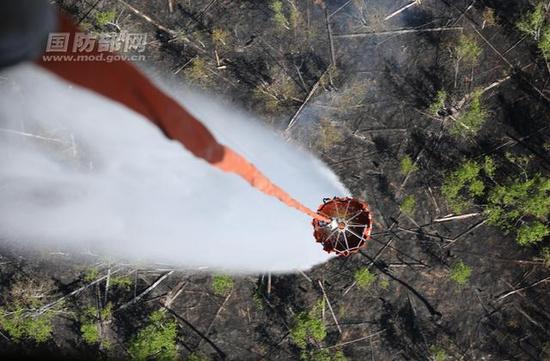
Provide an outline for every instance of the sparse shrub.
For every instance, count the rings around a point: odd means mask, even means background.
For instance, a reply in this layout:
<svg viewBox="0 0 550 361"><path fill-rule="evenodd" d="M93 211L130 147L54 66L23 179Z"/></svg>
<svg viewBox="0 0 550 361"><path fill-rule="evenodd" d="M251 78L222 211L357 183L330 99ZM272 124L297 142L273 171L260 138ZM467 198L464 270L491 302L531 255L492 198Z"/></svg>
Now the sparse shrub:
<svg viewBox="0 0 550 361"><path fill-rule="evenodd" d="M412 217L414 214L416 203L415 196L413 195L407 195L403 200L400 206L400 210L405 214Z"/></svg>
<svg viewBox="0 0 550 361"><path fill-rule="evenodd" d="M533 10L528 12L522 16L516 25L520 31L532 37L537 43L537 45L545 60L550 60L550 25L546 19L546 7L543 1L539 1Z"/></svg>
<svg viewBox="0 0 550 361"><path fill-rule="evenodd" d="M362 289L367 289L372 286L376 278L376 275L369 270L367 266L356 271L354 275L355 281L358 287Z"/></svg>
<svg viewBox="0 0 550 361"><path fill-rule="evenodd" d="M387 278L380 278L378 282L378 284L382 289L387 290L389 288L390 282Z"/></svg>
<svg viewBox="0 0 550 361"><path fill-rule="evenodd" d="M321 350L306 351L302 351L300 358L303 361L347 361L347 359L341 350L334 353L327 349L319 349Z"/></svg>
<svg viewBox="0 0 550 361"><path fill-rule="evenodd" d="M220 46L226 46L228 42L229 36L229 32L226 31L222 29L217 28L212 31L212 40L215 45Z"/></svg>
<svg viewBox="0 0 550 361"><path fill-rule="evenodd" d="M265 108L268 113L274 113L278 110L280 102L276 95L269 93L268 88L260 83L253 91L253 97L258 100L262 102Z"/></svg>
<svg viewBox="0 0 550 361"><path fill-rule="evenodd" d="M465 285L469 280L471 276L471 272L472 272L471 268L467 265L466 265L462 260L454 264L450 271L450 278L459 285Z"/></svg>
<svg viewBox="0 0 550 361"><path fill-rule="evenodd" d="M340 69L337 68L334 64L330 64L326 72L322 74L322 75L319 79L319 84L321 88L323 88L327 89L331 83L331 79L334 80L335 78L339 78L342 73ZM338 97L337 101L338 107L340 107L342 102L340 102ZM345 90L344 88L342 95L345 95L347 87ZM350 88L354 87L352 82L352 85L348 88Z"/></svg>
<svg viewBox="0 0 550 361"><path fill-rule="evenodd" d="M492 189L488 198L488 203L485 212L489 223L497 226L505 231L515 230L518 219L527 219L523 225L518 229L517 240L518 244L522 245L526 245L538 242L548 234L548 227L546 223L546 218L550 211L550 179L538 175L524 180L518 180L506 185L499 185Z"/></svg>
<svg viewBox="0 0 550 361"><path fill-rule="evenodd" d="M301 90L297 86L295 81L279 67L275 67L270 71L271 83L260 83L254 90L254 98L255 98L263 102L265 107L268 112L275 112L279 110L279 107L284 105L290 101L294 102L300 95Z"/></svg>
<svg viewBox="0 0 550 361"><path fill-rule="evenodd" d="M433 360L434 361L445 361L449 358L445 350L441 347L434 345L432 345L429 350L430 350L431 356Z"/></svg>
<svg viewBox="0 0 550 361"><path fill-rule="evenodd" d="M132 279L128 276L111 275L109 278L109 285L114 287L129 288L133 283ZM87 269L83 276L83 280L88 283L95 281L100 277L100 272L96 267Z"/></svg>
<svg viewBox="0 0 550 361"><path fill-rule="evenodd" d="M432 116L437 116L439 112L440 111L445 108L445 104L447 100L448 96L447 92L444 90L439 90L436 94L435 98L433 102L429 107L428 110L429 114L434 115Z"/></svg>
<svg viewBox="0 0 550 361"><path fill-rule="evenodd" d="M341 87L339 92L333 94L332 100L331 104L339 109L337 111L340 115L342 111L348 111L353 108L359 106L364 100L367 94L371 82L365 81L354 80L346 84ZM334 70L330 76L334 79L338 75L338 71ZM331 79L327 76L327 82ZM337 68L331 67L331 70ZM324 85L328 85L328 83Z"/></svg>
<svg viewBox="0 0 550 361"><path fill-rule="evenodd" d="M496 24L496 20L495 11L494 9L486 6L483 12L483 22L484 24L489 26L493 26Z"/></svg>
<svg viewBox="0 0 550 361"><path fill-rule="evenodd" d="M81 21L83 22L80 22L79 27L83 32L89 32L93 29L93 25L89 22L85 21Z"/></svg>
<svg viewBox="0 0 550 361"><path fill-rule="evenodd" d="M274 80L272 82L268 87L269 91L276 95L278 97L284 100L295 99L300 95L300 90L297 86L294 80L282 71L277 72L273 72L272 75Z"/></svg>
<svg viewBox="0 0 550 361"><path fill-rule="evenodd" d="M5 294L4 307L0 308L0 328L10 335L13 340L18 342L24 339L33 340L39 344L52 338L53 325L52 321L55 315L56 310L52 309L44 310L40 311L39 308L45 304L48 294L53 286L52 280L40 280L28 278L23 278L16 281Z"/></svg>
<svg viewBox="0 0 550 361"><path fill-rule="evenodd" d="M30 309L36 309L42 306L54 286L51 279L20 278L13 283L7 293L6 303L8 303Z"/></svg>
<svg viewBox="0 0 550 361"><path fill-rule="evenodd" d="M210 71L207 62L203 59L197 56L191 63L184 71L185 77L193 83L201 86L205 86L209 84L212 80Z"/></svg>
<svg viewBox="0 0 550 361"><path fill-rule="evenodd" d="M544 357L542 360L543 361L550 361L550 341L548 341L543 344L542 352Z"/></svg>
<svg viewBox="0 0 550 361"><path fill-rule="evenodd" d="M464 111L460 115L453 124L450 133L456 136L462 135L475 136L487 119L488 113L482 105L481 100L482 92L478 90L473 93L473 94L468 108Z"/></svg>
<svg viewBox="0 0 550 361"><path fill-rule="evenodd" d="M345 361L349 360L347 358L342 351L337 351L333 356L332 361Z"/></svg>
<svg viewBox="0 0 550 361"><path fill-rule="evenodd" d="M524 224L520 226L518 230L516 239L518 244L524 246L536 243L541 241L550 234L550 228L546 225L539 221L535 221L530 223Z"/></svg>
<svg viewBox="0 0 550 361"><path fill-rule="evenodd" d="M543 263L546 266L544 267L550 268L550 247L543 247L541 251L541 255Z"/></svg>
<svg viewBox="0 0 550 361"><path fill-rule="evenodd" d="M88 283L95 281L99 276L99 271L98 269L94 267L95 268L91 268L86 271L83 277L84 281Z"/></svg>
<svg viewBox="0 0 550 361"><path fill-rule="evenodd" d="M300 13L296 5L293 1L290 1L291 6L290 7L289 22L292 29L297 29L298 26L300 22Z"/></svg>
<svg viewBox="0 0 550 361"><path fill-rule="evenodd" d="M519 30L528 35L533 37L536 40L538 40L545 21L545 14L544 3L541 1L539 1L533 10L526 13L520 19L516 24Z"/></svg>
<svg viewBox="0 0 550 361"><path fill-rule="evenodd" d="M257 288L253 290L252 295L252 299L255 305L258 310L263 310L264 306L264 303L260 288Z"/></svg>
<svg viewBox="0 0 550 361"><path fill-rule="evenodd" d="M80 330L82 339L83 339L85 343L90 344L94 344L99 343L100 339L100 332L98 326L95 322L87 322L82 324L81 325Z"/></svg>
<svg viewBox="0 0 550 361"><path fill-rule="evenodd" d="M80 327L81 337L84 342L91 345L99 344L104 348L108 348L110 345L109 340L102 334L101 329L103 324L111 320L112 314L112 304L108 303L102 310L98 310L94 307L89 307L85 308L80 318Z"/></svg>
<svg viewBox="0 0 550 361"><path fill-rule="evenodd" d="M133 284L133 280L128 276L111 276L109 282L111 286L116 287L129 289Z"/></svg>
<svg viewBox="0 0 550 361"><path fill-rule="evenodd" d="M26 311L23 307L17 306L16 308L0 309L0 328L7 332L14 341L18 342L24 339L28 339L33 340L38 343L42 343L47 341L52 338L53 325L52 320L54 315L53 311L48 311L39 314Z"/></svg>
<svg viewBox="0 0 550 361"><path fill-rule="evenodd" d="M326 328L320 316L324 305L324 300L320 300L309 312L301 312L294 317L293 325L290 334L291 340L301 349L305 349L310 341L318 342L322 342L325 338L327 334Z"/></svg>
<svg viewBox="0 0 550 361"><path fill-rule="evenodd" d="M458 214L469 206L473 198L481 198L485 203L484 213L489 224L496 226L505 232L516 231L516 242L523 246L539 242L550 234L547 217L550 212L550 180L540 175L528 177L526 171L530 158L519 155L506 154L507 159L520 167L523 171L523 179L517 179L496 185L487 190L481 174L481 170L489 178L495 177L496 167L494 160L489 157L485 157L482 165L474 161L466 161L455 170L446 176L441 191L451 209ZM518 225L520 221L522 225L518 229Z"/></svg>
<svg viewBox="0 0 550 361"><path fill-rule="evenodd" d="M459 60L474 64L478 62L482 51L476 40L473 36L463 34L459 38L458 42L455 48Z"/></svg>
<svg viewBox="0 0 550 361"><path fill-rule="evenodd" d="M186 359L186 361L209 361L209 358L201 354L197 353L191 353Z"/></svg>
<svg viewBox="0 0 550 361"><path fill-rule="evenodd" d="M543 30L538 43L538 46L545 60L548 61L550 60L550 25L546 25Z"/></svg>
<svg viewBox="0 0 550 361"><path fill-rule="evenodd" d="M507 160L520 168L525 172L525 171L529 164L532 159L532 157L528 155L516 154L514 154L510 152L505 152L505 156Z"/></svg>
<svg viewBox="0 0 550 361"><path fill-rule="evenodd" d="M453 211L457 213L461 212L470 205L470 199L473 197L482 195L484 190L484 184L479 176L481 169L480 165L474 161L465 161L460 167L446 176L442 188L442 193L448 204Z"/></svg>
<svg viewBox="0 0 550 361"><path fill-rule="evenodd" d="M418 168L414 163L410 157L411 156L406 155L401 158L400 165L400 170L402 175L406 175L417 170L418 170Z"/></svg>
<svg viewBox="0 0 550 361"><path fill-rule="evenodd" d="M214 293L215 294L219 296L226 296L232 289L234 285L234 281L233 280L230 276L224 275L218 275L213 277L211 286Z"/></svg>
<svg viewBox="0 0 550 361"><path fill-rule="evenodd" d="M128 348L128 352L133 360L144 361L152 359L163 361L171 361L177 359L177 350L176 339L177 335L176 326L176 322L166 316L165 312L161 311L155 311L149 316L149 320L146 326L140 330L132 340Z"/></svg>
<svg viewBox="0 0 550 361"><path fill-rule="evenodd" d="M485 156L484 159L483 166L483 170L485 173L489 178L493 178L495 174L496 170L496 166L494 160L489 156Z"/></svg>
<svg viewBox="0 0 550 361"><path fill-rule="evenodd" d="M361 16L361 24L366 27L367 31L372 32L377 32L386 31L391 28L388 21L384 20L387 14L384 11L384 10L378 7L366 7L365 1L355 0L363 3L363 8Z"/></svg>
<svg viewBox="0 0 550 361"><path fill-rule="evenodd" d="M300 358L303 361L331 361L331 356L330 351L325 349L320 349L322 350L317 350L311 351L309 352L305 351L301 353Z"/></svg>
<svg viewBox="0 0 550 361"><path fill-rule="evenodd" d="M343 136L340 130L328 120L324 118L320 120L319 136L317 144L321 151L325 152L330 150L335 144L340 142L343 140Z"/></svg>
<svg viewBox="0 0 550 361"><path fill-rule="evenodd" d="M98 25L100 26L104 26L115 21L116 13L114 10L111 10L107 11L97 12L95 15L95 19Z"/></svg>
<svg viewBox="0 0 550 361"><path fill-rule="evenodd" d="M275 0L271 2L270 7L271 9L274 13L272 18L278 29L279 28L284 28L288 30L289 28L289 24L287 19L283 11L283 3L279 0Z"/></svg>

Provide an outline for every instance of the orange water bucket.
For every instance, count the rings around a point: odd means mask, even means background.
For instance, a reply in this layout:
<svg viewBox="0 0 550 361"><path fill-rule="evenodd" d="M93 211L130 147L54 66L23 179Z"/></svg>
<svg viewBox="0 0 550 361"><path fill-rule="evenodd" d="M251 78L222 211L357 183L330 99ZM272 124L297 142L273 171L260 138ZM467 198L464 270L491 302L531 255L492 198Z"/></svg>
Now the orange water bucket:
<svg viewBox="0 0 550 361"><path fill-rule="evenodd" d="M317 212L331 221L325 221L317 219L313 219L314 235L316 241L322 244L325 251L329 253L334 252L340 256L348 256L357 252L366 245L367 240L369 240L372 229L372 216L366 203L356 199L348 197L344 198L335 197L331 199L325 199L323 204L319 207Z"/></svg>

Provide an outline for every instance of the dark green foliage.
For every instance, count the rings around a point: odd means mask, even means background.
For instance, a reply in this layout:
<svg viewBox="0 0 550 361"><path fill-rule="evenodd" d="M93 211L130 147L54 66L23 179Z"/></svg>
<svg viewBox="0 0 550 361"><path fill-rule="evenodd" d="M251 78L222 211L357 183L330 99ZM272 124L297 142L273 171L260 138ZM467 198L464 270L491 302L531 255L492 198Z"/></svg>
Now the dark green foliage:
<svg viewBox="0 0 550 361"><path fill-rule="evenodd" d="M133 280L128 276L111 276L109 282L110 286L115 287L126 288L126 289L131 287L133 283Z"/></svg>
<svg viewBox="0 0 550 361"><path fill-rule="evenodd" d="M405 214L412 217L414 214L416 204L416 200L414 195L407 195L403 200L400 207L401 211Z"/></svg>
<svg viewBox="0 0 550 361"><path fill-rule="evenodd" d="M347 361L347 359L341 351L333 352L327 349L318 349L320 343L324 341L327 335L326 328L321 317L322 310L324 306L324 300L320 300L309 312L301 312L294 317L293 326L290 332L290 339L301 349L300 356L301 361ZM314 349L308 349L308 346L314 347Z"/></svg>
<svg viewBox="0 0 550 361"><path fill-rule="evenodd" d="M438 346L432 345L429 350L434 361L444 361L448 359L448 356L444 348Z"/></svg>
<svg viewBox="0 0 550 361"><path fill-rule="evenodd" d="M460 213L470 205L470 199L473 197L482 195L485 187L483 182L479 176L482 167L475 161L465 161L460 167L446 176L442 189L442 193L448 204L455 213Z"/></svg>
<svg viewBox="0 0 550 361"><path fill-rule="evenodd" d="M13 341L18 342L24 340L32 340L38 343L45 342L52 338L53 325L52 321L56 312L61 305L60 304L55 308L41 309L52 286L51 280L46 280L30 278L21 278L11 285L9 289L5 294L4 305L0 310L0 328L10 336Z"/></svg>
<svg viewBox="0 0 550 361"><path fill-rule="evenodd" d="M261 289L259 288L255 288L252 292L251 297L252 295L252 300L258 310L263 310L264 308L264 301Z"/></svg>
<svg viewBox="0 0 550 361"><path fill-rule="evenodd" d="M289 22L283 11L283 3L279 0L274 0L270 5L271 10L274 12L273 16L273 20L277 27L280 28L284 28L289 29Z"/></svg>
<svg viewBox="0 0 550 361"><path fill-rule="evenodd" d="M481 54L482 50L478 44L474 36L468 35L461 35L457 44L455 50L459 59L471 63L477 63Z"/></svg>
<svg viewBox="0 0 550 361"><path fill-rule="evenodd" d="M88 283L95 281L98 277L99 279L99 271L98 269L94 267L95 268L91 268L86 271L83 277L84 281Z"/></svg>
<svg viewBox="0 0 550 361"><path fill-rule="evenodd" d="M299 348L304 349L306 348L309 342L320 342L324 340L327 334L326 328L321 318L321 314L324 303L324 301L320 301L308 312L302 312L296 315L294 318L293 326L290 332L290 338Z"/></svg>
<svg viewBox="0 0 550 361"><path fill-rule="evenodd" d="M447 100L448 96L447 92L443 90L439 90L436 94L436 96L432 104L429 106L428 111L431 115L436 116L437 116L439 111L443 109Z"/></svg>
<svg viewBox="0 0 550 361"><path fill-rule="evenodd" d="M94 322L84 322L86 323L82 323L80 328L81 336L85 343L90 344L95 344L99 343L100 339L100 333L98 325Z"/></svg>
<svg viewBox="0 0 550 361"><path fill-rule="evenodd" d="M479 131L487 119L488 117L488 113L482 105L481 102L481 98L482 92L478 90L473 93L468 108L464 111L460 115L453 124L451 130L451 134L457 136L475 136Z"/></svg>
<svg viewBox="0 0 550 361"><path fill-rule="evenodd" d="M346 361L348 360L345 356L342 351L338 351L334 353L327 349L322 349L307 352L309 351L303 351L300 356L301 361Z"/></svg>
<svg viewBox="0 0 550 361"><path fill-rule="evenodd" d="M364 289L368 289L374 282L376 278L376 276L373 272L372 274L367 266L356 271L354 275L355 279L355 281L358 287Z"/></svg>
<svg viewBox="0 0 550 361"><path fill-rule="evenodd" d="M96 21L99 26L104 26L115 21L116 13L113 9L109 11L97 12L95 16Z"/></svg>
<svg viewBox="0 0 550 361"><path fill-rule="evenodd" d="M110 345L109 341L102 334L102 324L111 320L112 314L112 304L108 303L103 309L99 310L94 307L88 307L84 309L84 311L80 317L80 329L82 340L86 343L92 345L99 344L104 348L108 348Z"/></svg>
<svg viewBox="0 0 550 361"><path fill-rule="evenodd" d="M468 266L462 261L460 261L453 265L453 266L450 271L450 278L459 285L465 285L469 280L471 275L472 269Z"/></svg>
<svg viewBox="0 0 550 361"><path fill-rule="evenodd" d="M543 56L546 61L550 61L550 24L545 26L540 37L538 44L538 46Z"/></svg>
<svg viewBox="0 0 550 361"><path fill-rule="evenodd" d="M517 231L517 242L521 245L527 245L539 242L550 233L550 228L547 223L547 218L550 213L550 180L540 175L528 177L525 169L529 162L529 158L507 154L506 158L523 169L523 179L517 178L506 183L495 185L486 192L487 185L483 179L482 174L492 179L495 175L497 168L492 158L485 157L482 165L474 161L466 161L458 168L446 176L442 189L442 193L451 209L455 212L460 213L470 206L473 199L477 198L485 200L485 213L488 223L497 226L506 232Z"/></svg>
<svg viewBox="0 0 550 361"><path fill-rule="evenodd" d="M417 170L418 168L414 163L410 157L411 156L406 155L401 158L400 165L400 170L402 175L406 175Z"/></svg>
<svg viewBox="0 0 550 361"><path fill-rule="evenodd" d="M380 278L379 277L378 284L383 290L387 290L388 289L390 285L390 281L386 278Z"/></svg>
<svg viewBox="0 0 550 361"><path fill-rule="evenodd" d="M516 25L520 31L532 37L537 43L537 45L545 60L550 60L550 24L547 19L545 5L543 1L539 1L534 8L534 9L523 15Z"/></svg>
<svg viewBox="0 0 550 361"><path fill-rule="evenodd" d="M483 165L483 170L485 173L489 178L493 178L495 174L496 170L496 166L494 160L490 157L485 155Z"/></svg>
<svg viewBox="0 0 550 361"><path fill-rule="evenodd" d="M234 285L234 281L233 280L230 276L224 275L218 275L213 277L211 286L215 294L219 296L226 296L232 289Z"/></svg>
<svg viewBox="0 0 550 361"><path fill-rule="evenodd" d="M544 238L550 234L550 227L538 221L533 222L524 224L518 228L517 239L518 244L525 246L542 241Z"/></svg>
<svg viewBox="0 0 550 361"><path fill-rule="evenodd" d="M347 359L345 355L344 355L342 351L337 351L333 356L332 361L347 361Z"/></svg>
<svg viewBox="0 0 550 361"><path fill-rule="evenodd" d="M14 341L18 342L24 339L29 339L41 343L47 341L52 338L52 332L53 328L52 321L54 315L52 311L47 311L43 313L32 313L27 311L20 307L15 307L17 308L9 310L4 309L0 309L0 328L7 332Z"/></svg>
<svg viewBox="0 0 550 361"><path fill-rule="evenodd" d="M544 4L541 0L535 7L532 11L525 13L521 18L516 24L519 30L537 39L540 35L540 33L545 21L545 13Z"/></svg>
<svg viewBox="0 0 550 361"><path fill-rule="evenodd" d="M521 219L525 222L518 230L517 240L520 245L526 245L540 241L547 235L549 231L548 226L544 223L550 211L550 180L539 175L523 180L516 180L506 185L498 185L491 191L488 200L488 204L485 212L489 223L497 226L506 231L515 230L517 221Z"/></svg>
<svg viewBox="0 0 550 361"><path fill-rule="evenodd" d="M176 339L177 335L176 328L176 323L173 319L169 319L163 311L155 311L149 316L149 321L145 327L140 330L132 340L128 348L128 352L133 360L144 361L151 359L162 361L171 361L177 359L177 350Z"/></svg>
<svg viewBox="0 0 550 361"><path fill-rule="evenodd" d="M511 163L512 163L518 167L524 172L525 172L532 158L531 156L520 154L514 154L510 152L506 152L505 155L506 159Z"/></svg>

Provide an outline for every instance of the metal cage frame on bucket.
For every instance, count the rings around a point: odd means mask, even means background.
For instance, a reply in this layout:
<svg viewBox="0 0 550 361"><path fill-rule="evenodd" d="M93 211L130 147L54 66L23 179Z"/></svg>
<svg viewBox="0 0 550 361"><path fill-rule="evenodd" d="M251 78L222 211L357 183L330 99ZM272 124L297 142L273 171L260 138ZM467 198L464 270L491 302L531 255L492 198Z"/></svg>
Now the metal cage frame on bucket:
<svg viewBox="0 0 550 361"><path fill-rule="evenodd" d="M348 256L357 252L366 245L366 241L370 239L370 235L372 230L372 215L366 202L348 197L343 198L337 197L330 199L325 199L323 204L319 207L317 212L321 215L330 219L330 222L314 219L312 223L314 228L314 236L317 241L322 244L325 251L329 253L334 252L339 256Z"/></svg>

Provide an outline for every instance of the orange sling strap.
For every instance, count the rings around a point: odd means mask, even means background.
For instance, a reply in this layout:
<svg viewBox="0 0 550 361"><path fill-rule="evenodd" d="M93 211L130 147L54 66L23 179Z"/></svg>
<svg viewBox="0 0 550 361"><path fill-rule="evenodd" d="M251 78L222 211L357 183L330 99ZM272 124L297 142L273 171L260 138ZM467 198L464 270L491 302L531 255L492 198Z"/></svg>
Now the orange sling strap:
<svg viewBox="0 0 550 361"><path fill-rule="evenodd" d="M54 73L68 81L91 90L116 101L139 113L157 125L168 138L178 141L195 156L203 159L221 170L237 174L257 189L316 219L327 221L326 217L317 214L293 198L282 189L274 184L251 163L231 149L217 142L208 129L174 100L158 88L144 75L130 63L122 60L106 61L72 61L68 57L77 55L72 52L75 35L79 30L66 15L60 14L60 27L59 32L70 33L69 44L66 52L55 52L56 60L48 60L44 57L38 60L38 64L49 71ZM87 56L101 56L105 57L115 55L106 51L99 52L96 44L90 52L85 52ZM64 60L62 55L68 55Z"/></svg>

